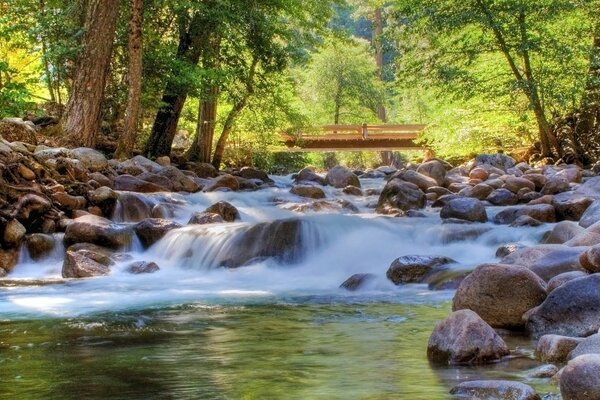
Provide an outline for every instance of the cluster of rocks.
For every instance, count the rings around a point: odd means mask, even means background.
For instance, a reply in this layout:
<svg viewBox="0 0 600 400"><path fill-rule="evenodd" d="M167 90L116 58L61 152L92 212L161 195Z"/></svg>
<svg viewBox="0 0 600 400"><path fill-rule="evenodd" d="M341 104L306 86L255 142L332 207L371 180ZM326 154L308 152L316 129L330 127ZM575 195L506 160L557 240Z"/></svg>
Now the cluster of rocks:
<svg viewBox="0 0 600 400"><path fill-rule="evenodd" d="M166 218L173 216L173 203L149 204L140 193L239 191L251 191L269 187L274 183L265 172L251 168L218 172L211 164L188 162L173 166L169 157L162 157L154 161L138 156L122 161L107 159L103 153L89 148L66 149L37 144L35 124L16 118L0 120L0 277L13 269L19 258L20 249L25 245L33 259L41 258L56 246L54 233L64 232L64 243L67 249L63 277L83 277L106 274L117 258L125 256L114 251L129 247L133 234L137 234L144 245L150 245L160 233L179 226ZM239 219L239 212L230 205L218 203L201 213L194 214L189 223L212 223ZM117 208L122 213L133 217L126 220L140 222L134 227L111 222ZM145 269L138 266L131 271L146 272L156 270L156 265Z"/></svg>

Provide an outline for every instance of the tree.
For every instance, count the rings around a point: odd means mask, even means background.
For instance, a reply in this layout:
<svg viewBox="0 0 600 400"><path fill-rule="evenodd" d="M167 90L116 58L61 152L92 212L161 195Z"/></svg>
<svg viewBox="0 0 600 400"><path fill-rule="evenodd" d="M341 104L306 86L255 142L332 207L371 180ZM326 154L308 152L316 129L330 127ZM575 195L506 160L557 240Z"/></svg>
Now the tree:
<svg viewBox="0 0 600 400"><path fill-rule="evenodd" d="M383 86L378 77L378 70L374 59L367 49L368 45L363 42L353 40L329 39L314 56L302 75L301 95L308 110L317 116L317 120L321 123L360 123L376 119L378 107L383 102Z"/></svg>
<svg viewBox="0 0 600 400"><path fill-rule="evenodd" d="M131 157L137 137L140 109L141 109L142 77L143 68L142 59L143 54L142 49L143 0L132 0L128 46L129 67L128 70L128 85L129 89L124 124L124 132L119 141L117 149L115 153L115 158L126 158Z"/></svg>
<svg viewBox="0 0 600 400"><path fill-rule="evenodd" d="M82 51L79 57L78 64L74 79L71 95L67 104L64 125L66 136L65 141L70 144L94 147L101 120L101 105L108 76L120 1L116 0L88 0L87 11L84 26L85 33L82 42Z"/></svg>
<svg viewBox="0 0 600 400"><path fill-rule="evenodd" d="M466 98L484 94L490 97L509 96L526 98L528 109L535 117L542 156L562 155L562 149L551 127L548 115L563 108L567 101L572 100L577 88L577 78L573 79L580 70L579 45L571 35L585 24L574 25L571 20L578 12L572 1L564 0L546 0L535 2L520 0L447 0L435 1L397 0L395 3L398 39L403 46L403 77L410 79L409 75L424 77L447 87Z"/></svg>

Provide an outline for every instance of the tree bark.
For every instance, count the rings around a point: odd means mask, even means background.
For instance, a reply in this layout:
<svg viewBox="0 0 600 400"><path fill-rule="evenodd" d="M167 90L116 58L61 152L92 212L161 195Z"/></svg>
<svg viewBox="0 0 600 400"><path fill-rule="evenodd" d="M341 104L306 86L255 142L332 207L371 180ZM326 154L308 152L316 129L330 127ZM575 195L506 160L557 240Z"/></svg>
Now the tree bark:
<svg viewBox="0 0 600 400"><path fill-rule="evenodd" d="M378 69L378 76L380 81L384 83L384 60L383 37L383 12L381 7L375 8L374 17L374 27L373 44L375 51L376 64ZM377 115L379 120L385 124L387 121L387 112L384 104L379 104L377 107ZM383 151L380 153L382 160L382 164L387 165L391 165L393 161L393 153L390 151Z"/></svg>
<svg viewBox="0 0 600 400"><path fill-rule="evenodd" d="M94 147L101 120L101 107L110 65L118 14L119 0L89 0L84 27L83 49L78 61L78 65L73 83L72 92L66 108L64 127L66 135L65 140L67 144Z"/></svg>
<svg viewBox="0 0 600 400"><path fill-rule="evenodd" d="M162 99L162 104L157 113L153 126L150 137L146 145L145 154L150 157L156 157L170 155L171 148L176 132L179 119L188 94L188 88L184 87L176 82L176 78L168 81ZM202 45L202 31L200 14L196 14L192 19L189 25L180 23L180 35L177 55L177 59L183 62L194 66L199 62Z"/></svg>
<svg viewBox="0 0 600 400"><path fill-rule="evenodd" d="M600 122L600 23L598 23L595 28L592 48L590 54L589 66L586 83L582 97L581 104L581 110L575 130L575 137L577 138L589 133L599 128Z"/></svg>
<svg viewBox="0 0 600 400"><path fill-rule="evenodd" d="M128 64L128 99L125 113L124 130L123 134L120 138L115 154L115 158L128 158L132 156L133 151L137 138L139 117L141 108L142 76L143 70L142 58L143 56L143 39L142 34L143 12L143 0L132 0L131 14L130 19L130 29L128 43L128 53L129 57Z"/></svg>

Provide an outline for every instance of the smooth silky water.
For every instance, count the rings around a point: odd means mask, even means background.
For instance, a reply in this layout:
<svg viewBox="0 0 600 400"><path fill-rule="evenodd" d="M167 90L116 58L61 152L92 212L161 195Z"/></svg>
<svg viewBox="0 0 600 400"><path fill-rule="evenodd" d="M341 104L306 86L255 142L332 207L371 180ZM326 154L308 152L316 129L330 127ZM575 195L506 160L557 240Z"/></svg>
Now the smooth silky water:
<svg viewBox="0 0 600 400"><path fill-rule="evenodd" d="M304 200L289 194L290 177L276 177L276 187L258 192L144 196L143 201L153 204L166 201L173 204L175 221L185 223L193 211L200 211L218 200L228 200L240 210L242 223L186 227L173 231L145 252L135 241L127 251L132 259L115 267L111 276L81 280L61 281L63 249L58 249L43 261L33 262L24 254L18 267L0 286L0 398L26 399L445 399L454 384L469 379L513 379L528 383L544 394L557 392L546 380L527 378L528 371L537 367L530 340L516 336L505 337L514 355L501 363L483 367L442 368L430 366L426 357L427 340L436 322L448 315L453 291L431 291L424 285L393 286L384 275L392 260L403 255L444 255L457 260L456 269L471 269L479 263L494 261L497 247L508 242L536 243L549 227L521 228L480 225L488 231L474 236L469 225L442 225L436 211L426 212L426 218L391 218L375 215L369 206L378 196L356 198L343 195L339 189L326 188L329 199L347 198L359 207L360 214L319 213L299 214L283 209L280 205ZM239 269L218 268L219 257L232 250L227 239L256 223L295 217L304 220L302 251L306 256L296 265L280 265L268 259ZM362 290L349 293L338 286L353 273L373 273L379 277ZM134 260L156 261L162 269L154 274L133 276L123 270ZM383 180L363 180L363 188L382 188ZM119 208L115 219L129 224L128 214Z"/></svg>

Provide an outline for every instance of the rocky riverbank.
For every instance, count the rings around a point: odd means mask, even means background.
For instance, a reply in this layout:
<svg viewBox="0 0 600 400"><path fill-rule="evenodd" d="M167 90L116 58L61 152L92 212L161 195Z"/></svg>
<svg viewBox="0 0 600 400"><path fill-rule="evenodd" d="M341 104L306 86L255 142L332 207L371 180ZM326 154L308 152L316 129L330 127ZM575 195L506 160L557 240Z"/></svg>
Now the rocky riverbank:
<svg viewBox="0 0 600 400"><path fill-rule="evenodd" d="M398 169L386 167L365 171L352 171L339 165L322 175L307 167L293 176L294 185L287 188L295 200L272 198L275 207L296 213L357 213L364 199L375 199L366 205L384 218L398 217L414 219L416 226L424 213L439 212L442 224L448 227L439 239L447 243L476 238L491 230L492 223L517 228L550 225L541 244L529 247L508 243L497 249L498 262L479 265L474 271L452 268L456 261L445 255L401 254L391 264L384 278L396 285L427 283L431 289L457 289L453 302L454 313L435 327L426 353L434 365L482 365L511 358L511 350L504 339L507 335L524 333L537 340L537 357L547 364L542 373L559 384L564 398L598 398L596 335L600 327L599 284L596 273L600 271L600 179L593 171L570 165L528 165L501 154L483 155L457 168L439 159ZM0 243L0 273L9 276L25 250L34 261L65 245L62 277L78 279L112 274L113 265L127 263L126 271L134 275L156 273L161 266L152 260L130 260L128 251L135 242L148 249L173 230L186 230L185 226L233 223L240 220L240 212L228 202L220 201L193 213L184 221L173 219L180 206L175 193L253 192L273 188L274 182L265 172L250 168L217 172L211 165L187 162L176 164L166 157L152 161L140 156L124 161L109 160L99 151L85 148L68 149L36 144L34 128L20 120L3 121L5 139L0 140ZM269 258L286 265L301 260L320 243L307 243L313 222L295 218L258 223L234 232L210 265L237 269ZM477 381L459 384L452 392L462 398L538 398L526 384L500 381ZM358 291L380 277L366 271L350 277L341 287ZM361 187L360 178L385 178L383 190ZM344 198L330 195L332 189L344 194ZM188 248L189 258L201 256Z"/></svg>

